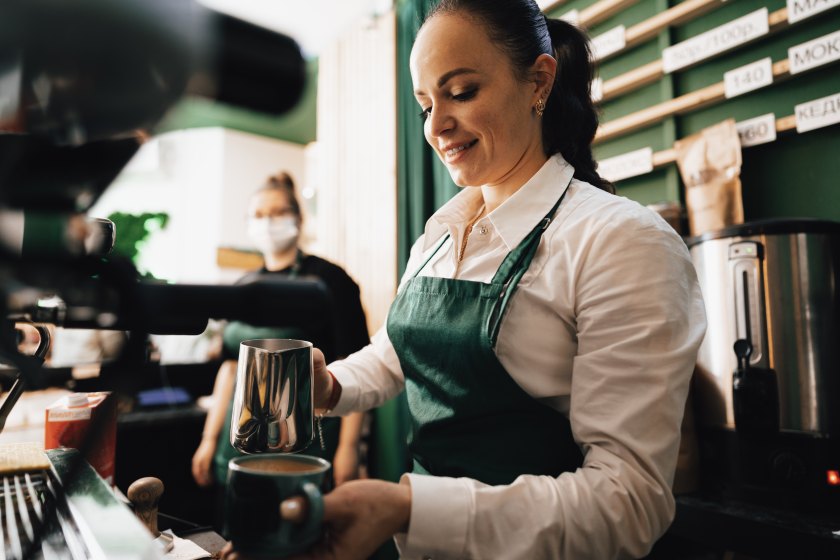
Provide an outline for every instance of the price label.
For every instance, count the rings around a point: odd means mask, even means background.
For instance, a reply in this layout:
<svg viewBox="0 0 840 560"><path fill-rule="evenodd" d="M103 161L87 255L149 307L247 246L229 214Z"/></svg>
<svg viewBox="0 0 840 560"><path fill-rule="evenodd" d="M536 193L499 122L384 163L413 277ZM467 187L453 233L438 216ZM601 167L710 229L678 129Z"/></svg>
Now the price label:
<svg viewBox="0 0 840 560"><path fill-rule="evenodd" d="M762 8L751 13L663 50L663 70L667 73L686 67L751 41L769 32L768 12L767 8Z"/></svg>
<svg viewBox="0 0 840 560"><path fill-rule="evenodd" d="M795 74L839 60L840 60L840 31L836 31L829 34L788 49L788 58L790 66L790 74Z"/></svg>
<svg viewBox="0 0 840 560"><path fill-rule="evenodd" d="M603 98L603 78L598 77L593 80L591 86L591 97L593 102L600 102Z"/></svg>
<svg viewBox="0 0 840 560"><path fill-rule="evenodd" d="M558 18L577 26L580 20L579 11L575 9L565 13Z"/></svg>
<svg viewBox="0 0 840 560"><path fill-rule="evenodd" d="M795 112L797 132L801 133L827 126L840 122L840 92L835 94L804 103L795 106Z"/></svg>
<svg viewBox="0 0 840 560"><path fill-rule="evenodd" d="M598 173L603 177L610 181L616 181L648 173L653 171L652 148L648 147L642 149L605 159L599 162Z"/></svg>
<svg viewBox="0 0 840 560"><path fill-rule="evenodd" d="M789 23L794 23L807 18L836 6L840 5L840 0L787 0L787 15Z"/></svg>
<svg viewBox="0 0 840 560"><path fill-rule="evenodd" d="M725 94L726 98L731 98L769 85L773 83L772 62L769 56L760 60L735 69L727 72L724 75Z"/></svg>
<svg viewBox="0 0 840 560"><path fill-rule="evenodd" d="M626 45L626 31L624 25L620 25L596 37L591 40L593 54L597 60L601 60L612 54L622 50Z"/></svg>
<svg viewBox="0 0 840 560"><path fill-rule="evenodd" d="M769 113L758 117L737 123L736 128L739 135L741 147L746 147L753 146L775 141L776 137L776 119L774 113Z"/></svg>

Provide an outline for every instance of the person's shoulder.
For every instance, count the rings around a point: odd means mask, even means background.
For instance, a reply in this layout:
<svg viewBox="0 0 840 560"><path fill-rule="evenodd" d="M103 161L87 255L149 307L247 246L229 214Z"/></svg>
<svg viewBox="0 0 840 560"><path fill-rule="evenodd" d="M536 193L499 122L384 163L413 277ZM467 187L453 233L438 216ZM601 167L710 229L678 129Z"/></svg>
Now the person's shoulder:
<svg viewBox="0 0 840 560"><path fill-rule="evenodd" d="M602 190L588 183L574 179L569 188L569 211L566 217L570 224L576 227L583 225L602 231L616 230L646 232L652 233L658 232L670 237L680 238L673 229L659 214L634 200Z"/></svg>
<svg viewBox="0 0 840 560"><path fill-rule="evenodd" d="M604 191L586 182L574 180L570 185L566 201L560 206L567 205L557 216L558 225L551 234L552 241L571 247L574 254L600 254L630 251L636 253L644 248L652 259L663 251L671 253L687 254L685 242L673 228L656 212L631 199Z"/></svg>
<svg viewBox="0 0 840 560"><path fill-rule="evenodd" d="M302 265L302 274L314 275L320 277L326 281L332 280L356 283L343 268L343 267L324 258L316 255L307 254L304 258Z"/></svg>

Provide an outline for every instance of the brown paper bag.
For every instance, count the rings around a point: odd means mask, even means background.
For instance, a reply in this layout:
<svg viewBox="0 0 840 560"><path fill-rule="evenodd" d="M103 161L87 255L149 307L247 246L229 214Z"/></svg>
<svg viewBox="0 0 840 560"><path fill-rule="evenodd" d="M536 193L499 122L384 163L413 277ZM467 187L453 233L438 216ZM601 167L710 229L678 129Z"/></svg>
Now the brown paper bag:
<svg viewBox="0 0 840 560"><path fill-rule="evenodd" d="M695 236L706 232L723 228L731 225L743 223L744 219L740 177L742 158L740 141L733 119L729 119L718 124L703 130L696 134L676 142L677 162L686 190L685 196L689 225L690 235Z"/></svg>

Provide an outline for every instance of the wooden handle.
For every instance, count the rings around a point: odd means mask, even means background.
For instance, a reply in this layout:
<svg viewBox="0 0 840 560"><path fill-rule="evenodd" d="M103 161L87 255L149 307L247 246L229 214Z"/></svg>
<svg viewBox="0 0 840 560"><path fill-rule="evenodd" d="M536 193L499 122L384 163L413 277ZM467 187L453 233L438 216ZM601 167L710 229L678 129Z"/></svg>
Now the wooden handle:
<svg viewBox="0 0 840 560"><path fill-rule="evenodd" d="M144 477L133 482L129 487L127 492L127 496L134 508L135 515L145 524L155 538L159 535L157 515L159 502L164 490L164 485L160 479L153 477Z"/></svg>

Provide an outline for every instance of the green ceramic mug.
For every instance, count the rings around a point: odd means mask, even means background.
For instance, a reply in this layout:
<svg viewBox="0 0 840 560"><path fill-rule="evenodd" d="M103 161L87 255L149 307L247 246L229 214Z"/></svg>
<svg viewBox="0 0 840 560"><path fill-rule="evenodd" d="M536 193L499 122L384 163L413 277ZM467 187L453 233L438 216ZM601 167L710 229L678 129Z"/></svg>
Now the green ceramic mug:
<svg viewBox="0 0 840 560"><path fill-rule="evenodd" d="M323 494L330 490L330 463L323 459L304 455L258 454L239 457L230 460L227 481L225 519L225 534L236 550L246 555L275 557L293 555L304 551L322 537ZM303 496L308 503L305 519L298 524L281 519L279 507L282 501L295 496Z"/></svg>

